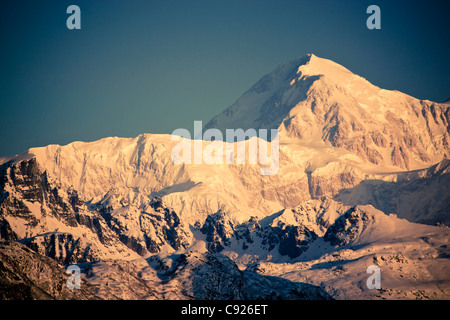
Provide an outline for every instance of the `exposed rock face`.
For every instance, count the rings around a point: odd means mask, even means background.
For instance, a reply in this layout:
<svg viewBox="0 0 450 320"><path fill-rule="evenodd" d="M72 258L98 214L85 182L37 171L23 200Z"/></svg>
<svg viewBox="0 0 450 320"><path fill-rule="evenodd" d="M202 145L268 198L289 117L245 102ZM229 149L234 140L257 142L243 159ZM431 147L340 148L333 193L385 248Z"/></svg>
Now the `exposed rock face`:
<svg viewBox="0 0 450 320"><path fill-rule="evenodd" d="M90 252L90 245L85 243L82 238L75 238L70 234L60 233L54 232L20 240L19 242L27 246L36 252L53 259L62 265L68 265L86 262L98 260L98 256L94 252Z"/></svg>
<svg viewBox="0 0 450 320"><path fill-rule="evenodd" d="M302 226L290 226L285 229L280 238L279 251L280 254L289 256L291 258L295 258L301 255L301 253L307 250L309 244L314 241L317 237L317 235L306 227Z"/></svg>
<svg viewBox="0 0 450 320"><path fill-rule="evenodd" d="M76 213L80 211L85 206L83 202L79 200L76 191L69 189L66 194L59 188L49 182L46 172L41 172L35 158L31 159L9 164L7 163L0 166L1 179L0 186L0 215L3 219L7 216L11 216L17 218L25 220L27 228L23 230L25 234L33 235L32 229L36 227L41 223L40 218L44 218L50 216L59 220L69 227L76 227L78 226ZM8 233L12 237L22 237L23 235L15 235ZM30 206L36 211L31 212Z"/></svg>
<svg viewBox="0 0 450 320"><path fill-rule="evenodd" d="M329 199L324 198L320 200L310 201L292 209L287 209L275 215L276 217L267 218L260 220L254 217L241 224L233 224L228 215L220 211L208 217L200 230L206 237L207 247L210 252L220 252L230 250L232 248L239 247L242 253L256 251L270 253L275 249L281 256L286 256L290 258L299 258L319 236L323 236L328 228L334 224L334 220L341 214L348 210L348 208Z"/></svg>
<svg viewBox="0 0 450 320"><path fill-rule="evenodd" d="M109 192L100 203L86 205L80 198L77 191L71 187L65 193L48 179L46 172L42 173L34 158L14 164L5 164L1 166L2 174L2 183L0 187L2 198L0 205L1 237L7 240L20 240L25 244L37 251L52 258L65 265L97 260L108 254L102 252L105 247L112 248L117 246L119 251L124 251L117 242L121 242L141 255L151 252L159 252L163 246L168 245L176 250L187 246L186 235L178 215L173 211L163 206L160 198L153 199L143 210L139 210L126 203L113 203L113 195ZM82 238L87 231L93 238L94 244ZM138 219L127 219L134 208ZM15 231L11 227L10 221L20 222ZM46 225L55 225L56 229L50 228ZM118 209L115 214L111 214L114 209ZM76 235L71 233L77 229ZM57 231L64 228L64 232Z"/></svg>
<svg viewBox="0 0 450 320"><path fill-rule="evenodd" d="M323 289L303 283L296 283L283 279L263 276L251 271L240 271L234 262L225 256L218 254L211 254L189 253L174 257L170 268L165 265L164 260L157 256L151 258L150 264L154 265L160 276L170 287L177 286L184 288L185 294L191 298L203 300L242 300L240 299L253 300L281 299L288 300L307 300L312 299L317 300L332 299Z"/></svg>
<svg viewBox="0 0 450 320"><path fill-rule="evenodd" d="M219 252L223 250L224 246L228 246L231 242L231 238L234 234L234 229L233 224L225 213L219 210L218 212L209 216L200 230L202 233L206 234L206 240L208 243L208 249L213 252Z"/></svg>
<svg viewBox="0 0 450 320"><path fill-rule="evenodd" d="M2 217L0 219L0 238L5 240L10 241L18 240L18 238L17 236L11 228L7 220Z"/></svg>
<svg viewBox="0 0 450 320"><path fill-rule="evenodd" d="M106 220L109 227L121 238L119 239L130 248L144 256L147 252L155 253L160 252L165 245L168 245L175 250L186 248L188 244L188 237L185 231L185 227L182 223L177 213L171 209L164 206L160 197L155 197L143 209L139 209L132 206L122 206L119 208L107 205L108 203L100 202L97 206Z"/></svg>
<svg viewBox="0 0 450 320"><path fill-rule="evenodd" d="M332 245L336 245L340 246L345 245L357 239L366 228L369 222L372 217L358 207L355 207L348 210L345 214L338 218L334 224L329 228L324 236L324 240L329 241Z"/></svg>
<svg viewBox="0 0 450 320"><path fill-rule="evenodd" d="M67 280L69 276L61 266L54 260L46 257L33 251L21 244L14 242L0 242L0 300L58 299L68 300L69 299L98 299L89 283L82 281L80 290L71 290L67 288Z"/></svg>
<svg viewBox="0 0 450 320"><path fill-rule="evenodd" d="M244 251L256 242L265 250L270 251L277 247L279 252L283 256L288 256L291 258L296 258L307 249L309 244L317 238L316 234L303 225L287 225L283 223L274 224L262 227L259 221L253 217L247 222L240 224L235 227L227 215L220 211L209 216L206 220L200 231L206 235L206 240L209 252L220 252L227 249L234 243L238 243L242 249Z"/></svg>

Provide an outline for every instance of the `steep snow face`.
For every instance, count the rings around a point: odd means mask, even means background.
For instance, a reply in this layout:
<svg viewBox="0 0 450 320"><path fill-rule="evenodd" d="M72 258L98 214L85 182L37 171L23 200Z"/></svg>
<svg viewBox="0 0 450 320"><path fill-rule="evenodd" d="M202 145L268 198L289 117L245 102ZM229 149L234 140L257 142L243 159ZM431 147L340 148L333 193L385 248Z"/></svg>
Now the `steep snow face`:
<svg viewBox="0 0 450 320"><path fill-rule="evenodd" d="M224 130L228 128L278 128L280 122L288 113L293 106L295 101L306 97L308 85L312 83L314 79L302 86L292 87L291 84L296 75L298 66L308 63L310 56L283 62L273 71L263 77L236 101L233 105L229 107L222 113L214 117L204 128L217 128L220 130Z"/></svg>
<svg viewBox="0 0 450 320"><path fill-rule="evenodd" d="M89 143L75 142L65 146L52 145L47 147L29 149L30 154L34 154L42 172L46 172L51 180L64 190L74 187L88 204L107 203L115 209L124 207L137 209L146 204L155 196L164 197L167 204L176 210L186 223L193 224L197 221L203 221L209 215L221 209L234 213L233 219L246 219L242 215L243 208L250 215L262 216L280 210L285 197L297 202L309 198L306 175L300 171L295 177L289 176L285 182L283 175L269 176L261 176L259 165L244 164L240 165L174 164L171 159L171 152L178 142L172 141L170 135L160 135L144 134L134 139L118 138L108 138ZM278 189L291 190L280 198L276 191ZM206 146L208 142L202 142Z"/></svg>
<svg viewBox="0 0 450 320"><path fill-rule="evenodd" d="M386 213L396 213L401 217L416 222L429 224L442 223L450 225L450 217L447 212L450 212L450 160L444 160L439 163L426 169L395 174L395 179L389 181L385 175L385 181L381 180L369 180L363 181L355 187L341 190L334 198L348 205L365 204L371 204Z"/></svg>
<svg viewBox="0 0 450 320"><path fill-rule="evenodd" d="M310 54L302 58L282 63L272 72L265 76L231 106L211 120L205 127L223 130L230 128L279 128L281 141L293 143L298 142L316 145L330 144L335 147L344 149L356 155L365 162L404 169L417 169L432 165L449 156L448 150L450 113L448 105L416 99L400 92L381 89L335 62Z"/></svg>
<svg viewBox="0 0 450 320"><path fill-rule="evenodd" d="M271 176L261 176L259 165L244 164L226 165L193 164L175 165L171 160L171 151L177 142L171 141L169 135L157 135L145 134L133 139L121 138L108 138L93 142L76 142L63 146L52 145L47 147L29 149L41 171L46 173L46 178L64 192L71 189L76 190L80 199L94 205L110 206L115 210L122 210L116 215L135 216L132 212L142 212L142 206L147 205L153 197L159 196L176 211L187 225L193 225L197 222L203 223L207 216L221 210L230 214L232 220L241 223L253 216L261 218L279 211L286 207L294 207L309 199L325 196L334 197L349 205L370 204L386 212L394 212L413 221L430 223L449 222L446 213L449 195L445 193L449 173L445 170L432 170L427 174L420 174L416 171L400 173L395 167L377 166L358 157L344 149L323 144L317 145L300 142L282 142L280 146L280 166L278 174ZM413 201L400 201L409 195ZM394 191L397 185L406 192ZM431 198L435 200L430 207ZM412 209L410 202L415 204Z"/></svg>

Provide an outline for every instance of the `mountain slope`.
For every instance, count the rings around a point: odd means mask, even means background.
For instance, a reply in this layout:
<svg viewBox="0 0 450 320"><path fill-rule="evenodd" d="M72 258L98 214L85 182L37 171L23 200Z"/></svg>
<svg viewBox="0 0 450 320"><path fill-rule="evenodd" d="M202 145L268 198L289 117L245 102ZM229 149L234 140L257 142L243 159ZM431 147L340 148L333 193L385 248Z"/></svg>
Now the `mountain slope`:
<svg viewBox="0 0 450 320"><path fill-rule="evenodd" d="M278 128L281 132L281 140L289 141L287 137L299 139L305 143L316 144L330 143L334 147L343 148L365 160L378 165L394 166L404 169L419 169L433 164L448 157L450 110L448 105L417 99L397 91L391 91L380 89L336 63L310 54L302 58L282 63L272 72L265 76L231 106L208 122L204 128L217 128L223 131L228 128Z"/></svg>
<svg viewBox="0 0 450 320"><path fill-rule="evenodd" d="M69 290L66 285L67 280L69 276L61 266L54 260L41 255L18 243L1 241L0 246L0 300L51 300L55 299L62 300L70 299L83 300L87 299L92 300L98 299L92 287L87 282L82 282L80 290Z"/></svg>
<svg viewBox="0 0 450 320"><path fill-rule="evenodd" d="M116 299L198 299L211 298L255 299L368 298L447 298L449 294L449 229L442 224L449 224L449 162L448 158L449 106L415 99L399 92L383 90L332 61L309 55L282 64L259 81L234 104L208 123L206 128L279 128L279 167L276 175L261 175L261 164L173 164L171 152L178 143L169 135L142 134L135 138L110 137L91 142L74 142L64 146L54 145L31 149L16 157L0 159L0 239L15 242L13 247L5 243L2 259L19 259L25 245L39 256L22 253L36 264L45 256L62 268L71 264L79 264L85 282L97 298ZM365 286L366 268L373 264L381 266L383 274L383 289L372 291ZM232 144L236 148L263 141L259 136ZM227 143L220 141L199 141L204 149L212 143L226 151ZM27 289L27 296L59 298L53 293L43 296L30 294L34 289ZM3 265L9 278L14 278L10 265ZM55 275L62 272L52 267Z"/></svg>
<svg viewBox="0 0 450 320"><path fill-rule="evenodd" d="M2 194L4 200L0 208L3 229L2 238L16 239L43 256L50 257L61 265L78 264L83 270L83 279L93 288L96 298L115 299L184 299L212 297L261 298L278 297L282 299L313 298L332 296L339 299L362 297L369 299L390 298L426 298L441 299L449 296L449 250L450 232L448 228L415 224L381 212L370 206L350 207L326 198L307 201L294 208L287 208L261 219L252 217L242 223L236 222L229 213L220 211L193 225L182 227L185 222L159 198L154 198L139 211L124 202L120 203L108 193L99 203L93 204L66 200L64 195L57 201L45 198L35 187L52 190L52 183L47 187L37 178L46 176L27 168L36 168L32 158L13 165L9 170L16 171L12 183L15 187L14 193ZM383 271L383 291L373 292L364 287L365 268L374 263L389 268ZM217 258L234 270L234 276L225 276L215 267ZM222 290L214 279L227 280L222 285L231 286L237 281L241 289L231 292ZM199 269L206 268L211 277L205 280ZM38 215L32 208L40 205L45 214ZM191 256L188 260L179 260L180 254ZM76 209L69 209L64 203L73 203ZM59 224L49 224L56 216ZM17 174L17 166L22 168L22 175ZM206 292L205 281L212 286ZM304 287L303 282L317 287ZM262 279L258 274L271 277ZM67 214L57 216L66 209ZM25 189L23 181L29 181Z"/></svg>
<svg viewBox="0 0 450 320"><path fill-rule="evenodd" d="M311 55L286 62L264 77L223 113L212 119L205 127L230 128L278 128L280 132L280 166L278 174L271 176L260 176L260 165L175 165L171 160L171 152L178 142L172 141L169 135L143 134L135 138L107 138L92 142L74 142L65 146L52 145L40 148L32 148L25 154L14 158L13 162L34 157L40 169L63 190L75 189L83 200L95 205L105 197L111 198L113 209L126 205L137 208L148 203L155 196L160 196L190 225L221 209L231 213L235 220L245 221L240 212L245 211L248 216L263 217L286 207L295 207L303 201L324 196L337 196L344 189L351 189L371 180L394 182L401 180L404 172L429 168L448 157L449 113L448 105L418 100L404 94L381 89L334 62ZM410 215L399 205L384 206L378 201L366 200L380 209L397 212L401 216L428 223L447 222L445 215L447 194L437 206L428 207L421 203L415 216ZM354 205L361 203L342 198L340 199ZM446 177L447 172L437 172L436 175ZM395 203L398 197L384 202ZM236 143L246 145L247 151L249 141ZM203 151L209 143L203 141ZM225 150L226 144L220 146Z"/></svg>

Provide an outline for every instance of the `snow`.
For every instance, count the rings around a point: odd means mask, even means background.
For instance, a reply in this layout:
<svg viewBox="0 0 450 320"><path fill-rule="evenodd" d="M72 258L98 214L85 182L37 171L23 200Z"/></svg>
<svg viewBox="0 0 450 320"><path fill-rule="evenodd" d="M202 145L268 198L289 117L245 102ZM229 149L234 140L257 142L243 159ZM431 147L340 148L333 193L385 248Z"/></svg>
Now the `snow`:
<svg viewBox="0 0 450 320"><path fill-rule="evenodd" d="M325 288L338 299L377 299L381 297L395 299L413 299L418 294L424 293L433 299L443 292L449 297L450 275L449 271L450 263L448 259L439 258L435 248L448 246L450 231L447 229L411 223L403 219L399 219L393 215L388 216L370 206L360 206L360 209L366 211L373 219L355 242L344 247L333 247L321 238L317 239L299 259L286 263L260 260L258 268L263 274L282 277L292 281L303 282L319 285ZM367 267L374 264L381 266L382 292L367 289L365 282L368 277L366 273Z"/></svg>
<svg viewBox="0 0 450 320"><path fill-rule="evenodd" d="M263 238L250 231L254 241L250 243L231 235L230 243L221 253L230 257L242 271L255 264L260 273L324 287L337 298L377 298L380 292L365 288L366 267L375 263L382 267L383 297L406 298L425 294L416 288L423 288L428 296L441 290L448 297L449 279L448 248L450 237L448 229L412 222L448 222L449 185L448 181L449 163L445 139L449 139L446 105L416 99L400 92L380 89L335 62L312 55L282 63L259 81L230 107L204 127L225 128L278 128L280 133L280 167L277 175L261 176L260 165L246 164L174 164L171 160L171 152L178 142L172 141L170 135L142 134L134 138L111 137L91 142L77 141L64 146L54 145L31 149L26 153L10 158L0 158L0 164L8 162L12 165L35 158L42 172L46 172L49 181L63 197L70 188L75 189L86 204L83 214L94 214L96 205L112 206L111 216L122 229L122 235L133 238L145 247L143 227L145 213L163 218L163 213L154 210L148 205L154 196L162 197L165 205L175 211L182 222L188 244L187 249L177 250L161 240L155 227L150 221L146 226L146 235L160 244L159 259L170 267L177 254L190 251L199 260L209 247L205 235L194 226L221 209L236 228L253 217L263 228L295 226L305 227L317 236L299 257L292 259L280 253L276 245L270 252L263 244ZM26 219L12 215L7 217L10 227L22 238L38 236L37 242L45 233L71 234L93 248L102 261L91 266L94 275L89 281L101 288L106 275L111 286L121 286L114 278L118 271L117 263L108 260L130 260L125 264L149 281L159 281L154 269L141 257L117 239L110 244L101 243L94 231L83 225L71 227L57 217L42 213L51 211L48 204L24 200L24 204L39 224L34 228ZM334 246L324 239L329 227L338 222L354 205L363 218L355 222L354 233L343 234L345 245ZM180 297L178 290L185 280L175 280L162 289L166 298ZM4 189L11 197L21 195L10 182ZM392 145L403 151L395 159ZM225 151L228 143L214 141ZM200 141L203 149L212 142ZM233 144L244 144L248 150L249 140ZM261 138L255 137L251 141L261 142ZM353 222L347 221L345 227L351 227Z"/></svg>
<svg viewBox="0 0 450 320"><path fill-rule="evenodd" d="M427 125L422 118L413 116L413 111L424 103L401 93L380 89L336 63L313 55L282 63L272 72L264 77L248 91L231 107L212 122L218 129L271 126L265 119L273 119L272 125L280 122L280 163L279 174L261 178L258 165L173 165L170 155L171 151L178 142L170 140L171 135L143 134L135 138L125 138L111 137L91 142L74 142L64 146L54 145L30 149L27 154L16 157L15 161L35 156L39 164L62 189L67 189L71 186L83 195L84 200L94 203L101 200L106 193L114 188L129 203L137 207L145 205L153 195L162 195L167 203L191 224L205 219L207 215L223 208L230 212L236 221L245 221L248 216L264 217L287 207L294 207L313 196L334 196L340 189L352 187L363 180L372 179L394 181L405 168L400 168L391 162L391 149L378 146L373 143L367 145L382 156L377 164L370 162L363 151L355 152L358 147L351 141L356 140L358 131L350 132L352 139L342 140L349 147L335 147L324 136L324 131L331 130L332 123L324 126L320 109L329 107L342 117L342 123L361 122L361 126L377 132L387 123L386 112L390 111L400 115L411 124L425 144ZM435 124L432 142L424 149L417 149L430 157L429 161L418 160L414 153L409 155L410 171L426 168L440 161L445 149L436 142L443 127ZM268 101L284 105L278 110L286 119L272 118L270 103L261 108ZM320 194L311 194L310 178L321 182ZM348 182L343 182L340 175L349 173L351 177ZM301 137L296 134L294 128L299 128ZM293 124L287 127L286 118ZM258 109L268 115L257 113ZM355 110L346 110L351 105Z"/></svg>

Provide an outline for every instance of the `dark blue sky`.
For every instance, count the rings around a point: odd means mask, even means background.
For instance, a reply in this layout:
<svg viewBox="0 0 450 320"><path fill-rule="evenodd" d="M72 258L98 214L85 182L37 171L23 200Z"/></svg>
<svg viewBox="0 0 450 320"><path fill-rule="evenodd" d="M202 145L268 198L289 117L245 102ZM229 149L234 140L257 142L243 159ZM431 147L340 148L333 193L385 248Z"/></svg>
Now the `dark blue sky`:
<svg viewBox="0 0 450 320"><path fill-rule="evenodd" d="M14 155L32 147L55 143L64 144L77 140L90 141L109 136L134 137L141 133L170 133L176 128L192 128L194 119L206 121L230 105L263 75L269 72L282 61L312 53L337 62L382 88L399 90L422 99L442 101L450 97L450 45L449 41L450 23L448 1L363 1L240 0L126 1L38 0L34 1L2 0L0 8L0 33L2 43L0 53L0 156ZM366 25L366 7L376 3L381 9L381 30L367 30ZM74 3L81 8L81 30L67 30L66 25L66 8Z"/></svg>

